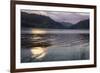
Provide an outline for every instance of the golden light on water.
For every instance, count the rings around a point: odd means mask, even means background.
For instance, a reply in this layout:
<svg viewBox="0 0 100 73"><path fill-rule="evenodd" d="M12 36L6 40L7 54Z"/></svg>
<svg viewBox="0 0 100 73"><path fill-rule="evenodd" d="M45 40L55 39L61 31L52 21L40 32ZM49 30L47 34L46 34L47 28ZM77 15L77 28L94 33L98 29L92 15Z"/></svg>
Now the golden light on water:
<svg viewBox="0 0 100 73"><path fill-rule="evenodd" d="M35 40L41 39L43 37L38 37L40 36L34 37L33 35L32 39Z"/></svg>
<svg viewBox="0 0 100 73"><path fill-rule="evenodd" d="M45 57L46 53L47 53L47 49L46 48L38 47L34 47L31 49L32 55L32 57L38 59L43 59L41 58Z"/></svg>
<svg viewBox="0 0 100 73"><path fill-rule="evenodd" d="M47 32L45 30L39 29L32 29L32 33L35 34L45 34Z"/></svg>
<svg viewBox="0 0 100 73"><path fill-rule="evenodd" d="M47 53L47 48L41 47L34 47L31 49L32 55L32 57L36 59L42 59L44 56L45 58L45 56ZM32 29L32 33L35 34L45 34L47 32L45 30L39 29ZM36 40L41 39L43 37L37 36L33 36L33 39Z"/></svg>

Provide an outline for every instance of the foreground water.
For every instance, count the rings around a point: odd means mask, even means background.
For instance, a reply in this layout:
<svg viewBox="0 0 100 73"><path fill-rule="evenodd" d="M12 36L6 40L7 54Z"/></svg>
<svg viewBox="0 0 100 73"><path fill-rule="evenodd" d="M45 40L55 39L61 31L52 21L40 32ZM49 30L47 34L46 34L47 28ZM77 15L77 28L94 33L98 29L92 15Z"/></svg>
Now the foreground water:
<svg viewBox="0 0 100 73"><path fill-rule="evenodd" d="M52 31L48 30L50 31L37 31L31 30L26 32L28 32L29 33L22 32L21 35L21 62L37 62L52 61L61 61L76 60L85 60L89 59L89 35L88 31L80 31L82 30L76 32L75 30L73 33L73 30L67 31L68 30L60 31L56 31L58 30L54 31L54 30ZM27 30L23 30L25 31Z"/></svg>

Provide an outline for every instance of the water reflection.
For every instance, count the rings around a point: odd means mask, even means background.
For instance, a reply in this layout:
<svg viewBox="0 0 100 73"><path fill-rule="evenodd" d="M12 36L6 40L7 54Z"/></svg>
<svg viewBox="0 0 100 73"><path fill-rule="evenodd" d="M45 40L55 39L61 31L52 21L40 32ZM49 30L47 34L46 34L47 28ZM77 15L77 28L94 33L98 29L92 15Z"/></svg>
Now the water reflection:
<svg viewBox="0 0 100 73"><path fill-rule="evenodd" d="M58 30L54 31L54 32L51 30L34 29L31 29L31 31L28 31L26 28L25 30L21 32L21 62L35 62L52 61L56 61L73 60L84 60L89 59L89 35L88 31L83 31L85 30L81 31L82 30L78 31L79 30L72 32L74 31L72 30L63 30L64 33L61 32L63 31ZM73 32L77 32L78 33L75 33ZM68 32L70 31L71 33ZM56 32L57 31L57 34ZM29 33L30 32L32 33Z"/></svg>
<svg viewBox="0 0 100 73"><path fill-rule="evenodd" d="M47 32L45 30L39 29L32 29L32 34L45 34Z"/></svg>
<svg viewBox="0 0 100 73"><path fill-rule="evenodd" d="M31 49L32 57L32 58L39 59L43 59L41 58L45 57L46 53L47 53L47 49L42 47L34 47Z"/></svg>

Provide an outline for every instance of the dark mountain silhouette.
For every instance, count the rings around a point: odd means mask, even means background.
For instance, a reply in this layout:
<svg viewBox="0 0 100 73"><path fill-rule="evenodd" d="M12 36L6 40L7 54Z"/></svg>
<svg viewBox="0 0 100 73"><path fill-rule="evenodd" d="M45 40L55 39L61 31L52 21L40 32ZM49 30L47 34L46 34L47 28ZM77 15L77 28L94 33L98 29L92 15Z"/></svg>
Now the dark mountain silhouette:
<svg viewBox="0 0 100 73"><path fill-rule="evenodd" d="M68 22L60 22L62 25L68 29L70 29L73 24Z"/></svg>
<svg viewBox="0 0 100 73"><path fill-rule="evenodd" d="M22 27L26 27L39 28L45 28L58 29L66 29L66 27L61 24L60 23L53 20L49 17L41 15L34 14L30 14L23 12L21 12L21 25Z"/></svg>
<svg viewBox="0 0 100 73"><path fill-rule="evenodd" d="M71 27L71 29L89 29L89 19L85 20L79 22Z"/></svg>
<svg viewBox="0 0 100 73"><path fill-rule="evenodd" d="M55 21L49 17L47 16L40 15L36 14L31 14L23 12L21 12L21 25L22 27L26 27L30 28L28 27L33 28L41 28L54 29L89 29L89 19L81 21L76 24L72 24L67 22L59 22Z"/></svg>

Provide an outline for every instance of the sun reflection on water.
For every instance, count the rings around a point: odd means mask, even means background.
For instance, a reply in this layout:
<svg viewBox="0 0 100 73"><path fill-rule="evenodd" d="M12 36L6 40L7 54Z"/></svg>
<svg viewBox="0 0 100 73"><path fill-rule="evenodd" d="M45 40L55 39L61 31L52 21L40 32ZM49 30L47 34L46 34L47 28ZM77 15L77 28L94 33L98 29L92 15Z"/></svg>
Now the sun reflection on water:
<svg viewBox="0 0 100 73"><path fill-rule="evenodd" d="M34 47L31 49L32 57L33 58L38 59L38 60L43 58L43 56L44 58L47 53L47 48L41 47ZM39 29L32 29L32 33L36 35L33 35L33 40L36 40L41 39L43 38L38 35L39 34L45 34L47 32L45 30Z"/></svg>
<svg viewBox="0 0 100 73"><path fill-rule="evenodd" d="M32 29L32 33L35 34L45 34L47 32L45 30L39 29Z"/></svg>
<svg viewBox="0 0 100 73"><path fill-rule="evenodd" d="M39 59L43 59L41 58L45 57L46 53L47 53L47 49L42 47L34 47L31 49L32 57L32 58Z"/></svg>

